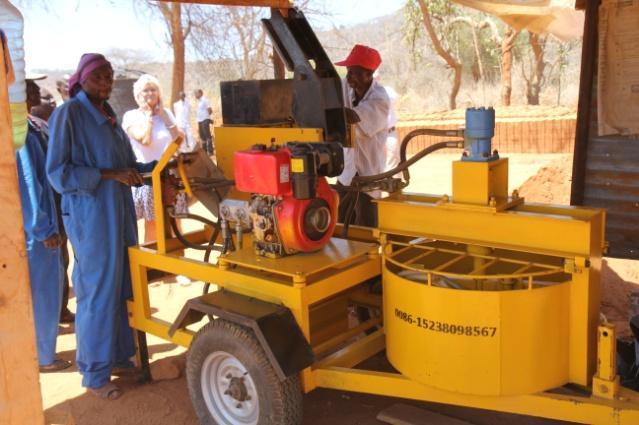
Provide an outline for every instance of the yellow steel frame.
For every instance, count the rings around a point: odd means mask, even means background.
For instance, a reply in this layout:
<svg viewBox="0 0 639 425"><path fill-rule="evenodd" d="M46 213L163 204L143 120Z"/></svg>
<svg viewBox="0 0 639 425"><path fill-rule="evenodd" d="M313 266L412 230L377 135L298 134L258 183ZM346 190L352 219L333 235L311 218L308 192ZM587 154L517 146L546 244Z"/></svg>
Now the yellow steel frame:
<svg viewBox="0 0 639 425"><path fill-rule="evenodd" d="M299 274L276 268L269 268L268 264L256 262L252 265L242 262L253 250L250 244L246 244L237 262L231 255L222 259L215 265L186 258L172 252L183 248L177 239L167 239L165 245L169 252L161 253L156 243L128 248L134 298L128 302L129 322L133 328L159 337L185 347L189 346L195 333L187 329L179 329L171 337L168 333L171 323L152 316L148 287L147 273L149 269L184 275L194 280L214 282L219 286L231 291L263 300L284 305L291 310L307 340L311 341L311 309L313 305L356 287L362 282L380 274L380 255L376 245L335 239L327 247L325 256L337 259L331 268L318 266L318 256L310 255L302 263ZM333 347L349 338L349 334L342 334L320 344L313 349L320 351ZM311 370L302 371L302 381L306 393L316 387ZM209 239L206 230L185 235L190 242L204 243ZM330 259L325 257L324 264ZM371 326L379 322L372 321Z"/></svg>
<svg viewBox="0 0 639 425"><path fill-rule="evenodd" d="M384 336L382 330L355 343L338 355L322 362L313 368L313 379L318 387L419 400L519 414L583 423L608 425L613 424L639 424L639 394L624 388L619 389L616 399L612 400L594 396L567 395L547 392L520 396L478 396L439 390L413 381L399 374L351 368L384 348Z"/></svg>
<svg viewBox="0 0 639 425"><path fill-rule="evenodd" d="M579 308L571 308L569 320L577 336L570 344L570 358L575 363L569 380L585 386L592 382L592 395L542 393L512 396L485 396L462 394L426 386L399 374L357 369L356 365L385 349L386 343L383 329L331 352L365 327L359 327L318 341L313 347L316 353L330 353L301 373L304 392L320 387L413 399L587 423L606 424L639 424L639 394L620 387L614 368L614 328L603 326L597 330L598 346L589 333L597 319L598 304L597 274L603 241L604 212L600 211L524 204L503 212L494 205L470 205L452 204L448 198L398 195L379 202L380 229L372 232L354 227L354 239L363 241L380 240L384 244L388 235L421 236L566 258L565 272L573 274L572 297ZM171 324L152 316L147 282L147 269L154 269L187 276L195 280L215 283L231 291L270 302L281 303L291 310L307 340L311 341L311 307L353 290L362 282L381 273L382 259L377 244L337 241L328 248L329 252L290 259L290 268L282 267L282 259L256 259L248 242L241 252L223 257L214 265L186 258L181 255L182 244L165 232L158 232L158 242L129 248L133 295L128 304L130 323L132 327L185 347L190 345L195 333L188 329L180 329L171 336L167 333ZM243 144L267 141L268 134L277 134L277 141L293 140L294 129L255 129L255 137L247 138L252 129L216 129L219 149L220 136L232 142L241 132ZM170 146L153 173L155 199L162 199L160 173L177 149L179 141ZM203 230L185 235L192 243L206 243L211 231ZM166 229L161 201L155 203L159 229ZM303 130L305 139L315 140L322 136L314 129ZM523 226L531 228L523 237L513 237L513 231ZM230 142L222 153L224 164L230 164ZM587 376L595 361L598 367L595 376ZM589 233L585 226L601 227L601 231ZM589 267L595 272L581 273ZM324 255L323 264L317 255ZM596 357L590 356L599 347ZM370 324L379 324L375 318Z"/></svg>
<svg viewBox="0 0 639 425"><path fill-rule="evenodd" d="M599 273L604 243L605 210L533 204L521 205L506 211L501 212L489 206L455 204L439 197L405 194L399 194L378 201L379 225L382 234L396 234L416 237L420 236L462 243L565 258L572 274L569 317L570 329L569 355L570 361L570 382L585 386L590 384L595 366L596 328L599 317L600 292Z"/></svg>
<svg viewBox="0 0 639 425"><path fill-rule="evenodd" d="M183 140L180 136L168 146L152 172L153 196L155 200L162 200L163 186L161 174L175 153L178 151L179 147ZM162 202L155 202L154 207L154 212L156 221L157 235L157 250L161 253L166 253L166 235L170 233L165 217L164 207Z"/></svg>

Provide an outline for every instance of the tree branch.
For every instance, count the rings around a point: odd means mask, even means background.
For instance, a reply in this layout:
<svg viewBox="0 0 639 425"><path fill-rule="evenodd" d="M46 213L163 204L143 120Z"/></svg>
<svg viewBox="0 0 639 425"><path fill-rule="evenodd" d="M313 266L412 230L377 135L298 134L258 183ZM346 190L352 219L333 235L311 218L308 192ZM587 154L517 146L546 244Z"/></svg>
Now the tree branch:
<svg viewBox="0 0 639 425"><path fill-rule="evenodd" d="M435 49L439 56L445 60L449 67L453 69L454 73L454 81L449 100L449 106L452 110L456 108L456 99L461 83L461 66L450 53L443 48L440 41L435 33L430 17L430 12L425 0L417 0L422 14L422 19L427 32Z"/></svg>

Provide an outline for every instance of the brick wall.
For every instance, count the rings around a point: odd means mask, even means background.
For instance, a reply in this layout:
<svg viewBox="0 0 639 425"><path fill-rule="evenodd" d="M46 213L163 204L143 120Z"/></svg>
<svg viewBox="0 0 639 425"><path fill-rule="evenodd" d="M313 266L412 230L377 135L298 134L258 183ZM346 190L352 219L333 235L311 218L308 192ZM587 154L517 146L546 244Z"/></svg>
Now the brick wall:
<svg viewBox="0 0 639 425"><path fill-rule="evenodd" d="M572 118L564 119L535 119L527 121L509 120L497 121L493 141L493 148L504 153L572 153L574 145L576 120ZM462 120L457 123L449 121L444 124L433 122L416 123L408 121L398 123L398 131L400 140L411 131L420 128L453 129L463 127ZM413 154L429 145L445 139L429 136L418 136L408 145L408 153Z"/></svg>

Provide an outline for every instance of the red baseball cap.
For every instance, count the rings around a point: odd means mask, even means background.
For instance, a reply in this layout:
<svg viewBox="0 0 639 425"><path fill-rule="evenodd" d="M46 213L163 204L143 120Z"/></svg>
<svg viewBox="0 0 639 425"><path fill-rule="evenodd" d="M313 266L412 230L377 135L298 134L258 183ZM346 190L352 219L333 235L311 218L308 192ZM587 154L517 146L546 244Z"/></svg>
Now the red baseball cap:
<svg viewBox="0 0 639 425"><path fill-rule="evenodd" d="M375 71L378 68L382 61L380 54L377 50L364 45L356 44L346 59L335 63L335 65L342 66L360 66L371 71Z"/></svg>

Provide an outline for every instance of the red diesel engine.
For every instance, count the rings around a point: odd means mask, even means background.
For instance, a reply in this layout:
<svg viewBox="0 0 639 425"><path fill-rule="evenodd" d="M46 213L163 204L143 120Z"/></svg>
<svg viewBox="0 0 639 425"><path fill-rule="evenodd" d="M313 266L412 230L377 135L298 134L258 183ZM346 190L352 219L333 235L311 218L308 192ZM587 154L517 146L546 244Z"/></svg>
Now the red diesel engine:
<svg viewBox="0 0 639 425"><path fill-rule="evenodd" d="M319 250L328 242L333 232L337 220L338 194L331 189L325 177L339 176L343 168L343 151L340 143L313 143L291 142L284 147L274 146L268 148L264 145L255 145L251 150L234 152L235 185L237 190L250 193L249 210L251 218L255 249L261 255L275 257L298 252L310 252Z"/></svg>

